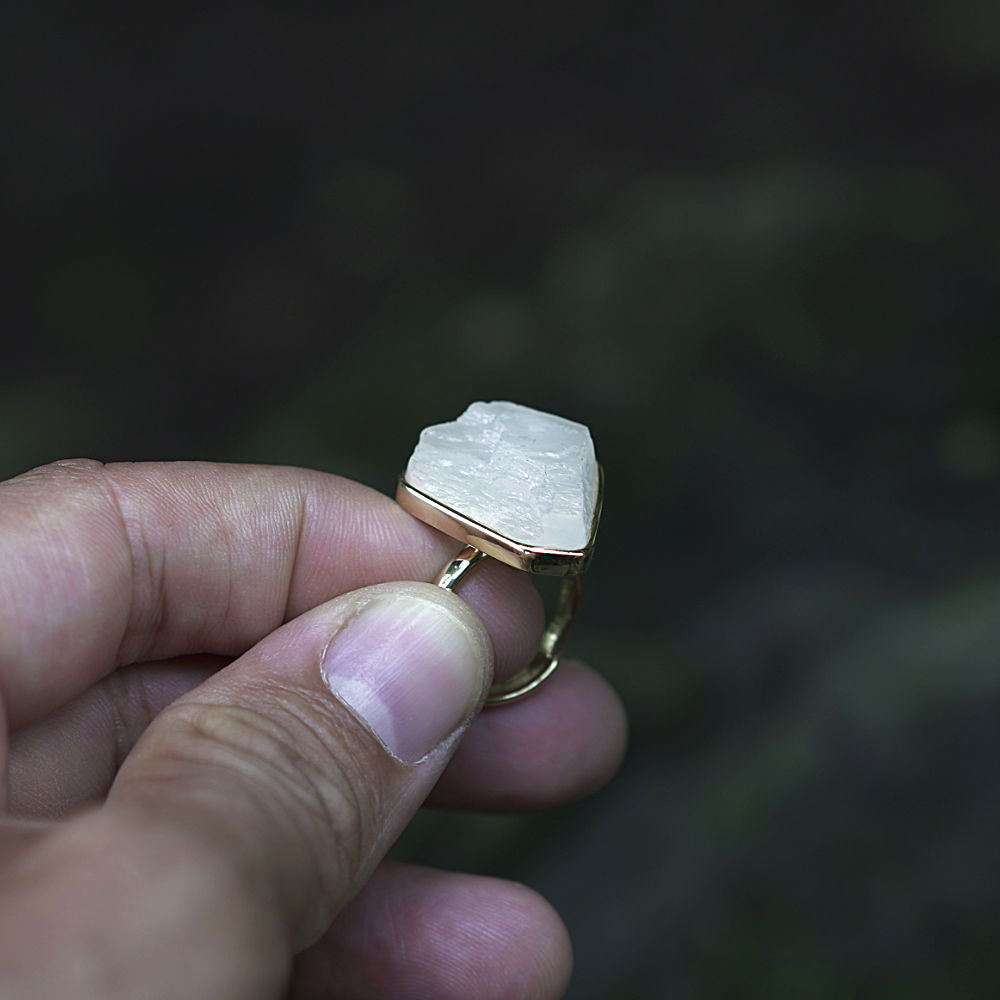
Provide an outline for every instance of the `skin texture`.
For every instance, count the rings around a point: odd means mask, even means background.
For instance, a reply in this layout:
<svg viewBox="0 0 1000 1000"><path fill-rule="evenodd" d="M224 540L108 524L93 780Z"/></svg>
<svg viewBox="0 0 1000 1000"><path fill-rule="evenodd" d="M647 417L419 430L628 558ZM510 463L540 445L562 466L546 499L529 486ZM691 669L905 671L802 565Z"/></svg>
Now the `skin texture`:
<svg viewBox="0 0 1000 1000"><path fill-rule="evenodd" d="M427 583L460 546L409 516L384 496L345 479L304 470L186 463L115 465L74 460L47 466L0 485L0 795L7 808L0 818L0 994L22 997L558 997L568 982L572 954L564 926L549 905L528 889L505 882L384 862L383 854L423 802L486 810L541 808L587 794L611 777L624 752L625 724L620 702L600 678L581 664L565 663L538 693L512 706L477 714L491 678L514 672L531 657L542 625L541 605L527 577L489 560L453 595ZM324 685L319 665L356 615L374 599L436 609L458 634L474 698L449 736L416 765L393 758L365 724Z"/></svg>

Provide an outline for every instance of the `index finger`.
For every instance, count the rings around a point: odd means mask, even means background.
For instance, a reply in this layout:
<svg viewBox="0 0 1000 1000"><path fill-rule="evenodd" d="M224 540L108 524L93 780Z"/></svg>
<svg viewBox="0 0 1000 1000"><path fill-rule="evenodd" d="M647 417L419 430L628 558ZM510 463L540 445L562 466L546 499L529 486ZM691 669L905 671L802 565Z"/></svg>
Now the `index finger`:
<svg viewBox="0 0 1000 1000"><path fill-rule="evenodd" d="M0 485L0 688L10 724L16 728L76 696L118 665L194 653L237 656L283 622L336 595L373 583L401 579L429 580L458 545L410 516L385 495L337 476L296 468L188 463L105 464L74 459L39 468ZM499 660L526 660L538 632L540 613L523 576L496 565L462 591L489 628Z"/></svg>

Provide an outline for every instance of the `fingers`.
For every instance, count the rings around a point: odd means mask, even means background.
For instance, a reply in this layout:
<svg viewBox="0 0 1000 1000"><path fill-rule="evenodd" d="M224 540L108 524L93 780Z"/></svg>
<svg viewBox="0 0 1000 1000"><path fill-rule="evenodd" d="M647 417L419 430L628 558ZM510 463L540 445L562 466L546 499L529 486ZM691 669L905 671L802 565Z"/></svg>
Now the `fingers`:
<svg viewBox="0 0 1000 1000"><path fill-rule="evenodd" d="M385 861L356 899L352 901L324 937L297 959L291 1000L393 1000L402 996L433 997L437 1000L542 1000L564 996L573 962L565 926L546 901L526 887L494 879L443 872Z"/></svg>
<svg viewBox="0 0 1000 1000"><path fill-rule="evenodd" d="M627 723L624 709L616 693L602 677L580 663L563 662L548 681L526 698L512 704L483 712L468 731L430 797L431 805L488 811L515 811L544 808L573 801L595 791L613 776L624 756L627 738Z"/></svg>
<svg viewBox="0 0 1000 1000"><path fill-rule="evenodd" d="M609 779L622 761L626 737L626 721L618 696L600 676L583 665L568 660L537 692L517 703L486 711L474 720L429 798L432 805L489 811L538 809L571 801L595 791ZM14 815L57 818L80 806L104 798L122 761L154 717L166 706L211 676L226 661L211 657L190 657L180 661L140 664L119 670L49 717L15 732L10 745L9 808Z"/></svg>
<svg viewBox="0 0 1000 1000"><path fill-rule="evenodd" d="M23 725L74 698L116 665L198 653L235 657L286 620L332 597L370 583L396 579L431 579L458 545L403 512L392 500L356 483L307 470L183 463L103 465L78 460L47 466L0 485L0 682L11 727ZM542 621L538 601L523 574L488 565L463 587L462 597L480 613L494 641L499 675L527 661Z"/></svg>
<svg viewBox="0 0 1000 1000"><path fill-rule="evenodd" d="M0 996L40 979L49 992L36 995L269 997L281 994L289 955L312 944L361 887L436 781L460 734L484 699L492 674L492 647L483 625L459 598L427 583L373 586L341 596L291 621L157 716L126 760L101 811L62 824L0 869ZM42 940L51 962L40 972L32 942Z"/></svg>
<svg viewBox="0 0 1000 1000"><path fill-rule="evenodd" d="M103 800L125 758L154 717L168 705L197 686L230 661L212 656L191 656L172 661L137 664L112 673L50 715L12 733L9 745L8 790L7 808L15 816L55 819L83 805Z"/></svg>
<svg viewBox="0 0 1000 1000"><path fill-rule="evenodd" d="M122 766L108 799L108 809L146 816L154 825L183 831L236 870L249 889L243 906L262 908L297 949L311 943L366 879L435 783L461 732L481 704L491 679L492 649L483 625L459 598L430 584L385 584L346 594L290 622L158 716Z"/></svg>
<svg viewBox="0 0 1000 1000"><path fill-rule="evenodd" d="M531 890L515 883L385 862L316 943L297 957L293 973L289 952L258 905L246 905L246 887L192 843L167 830L152 829L140 818L95 812L68 823L46 827L0 827L0 992L11 997L72 997L82 1000L173 1000L181 995L219 1000L328 1000L394 1000L405 995L440 1000L547 1000L565 995L573 955L565 927L550 905Z"/></svg>

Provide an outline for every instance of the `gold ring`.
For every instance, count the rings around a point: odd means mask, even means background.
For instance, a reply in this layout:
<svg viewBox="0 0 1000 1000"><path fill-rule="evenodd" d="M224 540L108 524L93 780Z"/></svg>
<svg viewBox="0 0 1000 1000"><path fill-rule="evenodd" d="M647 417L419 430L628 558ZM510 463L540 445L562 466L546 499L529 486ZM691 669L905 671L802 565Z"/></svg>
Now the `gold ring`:
<svg viewBox="0 0 1000 1000"><path fill-rule="evenodd" d="M493 685L485 703L492 706L509 703L537 689L556 670L562 645L577 613L581 594L581 577L591 558L602 507L603 473L596 460L589 431L584 425L509 402L475 402L456 421L426 427L404 473L399 478L395 499L407 512L464 544L462 551L444 567L434 582L451 591L467 574L489 556L525 572L564 578L556 608L543 633L539 649L531 663L506 681Z"/></svg>

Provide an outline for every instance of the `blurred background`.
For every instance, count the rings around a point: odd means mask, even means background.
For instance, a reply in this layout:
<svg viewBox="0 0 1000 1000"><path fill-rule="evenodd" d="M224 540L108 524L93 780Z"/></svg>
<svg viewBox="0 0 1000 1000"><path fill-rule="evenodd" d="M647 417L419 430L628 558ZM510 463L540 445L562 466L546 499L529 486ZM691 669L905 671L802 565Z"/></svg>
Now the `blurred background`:
<svg viewBox="0 0 1000 1000"><path fill-rule="evenodd" d="M76 454L108 460L185 458L299 464L340 472L390 493L421 427L455 417L471 399L512 399L589 423L607 474L605 517L572 650L603 668L621 690L634 720L631 752L620 777L592 800L543 815L510 817L423 816L398 849L404 857L517 878L545 892L567 919L579 953L571 998L994 996L1000 874L1000 663L1000 217L997 195L1000 95L1000 6L988 0L720 4L504 3L178 4L162 10L100 0L86 6L42 0L5 10L0 38L0 295L0 476Z"/></svg>

